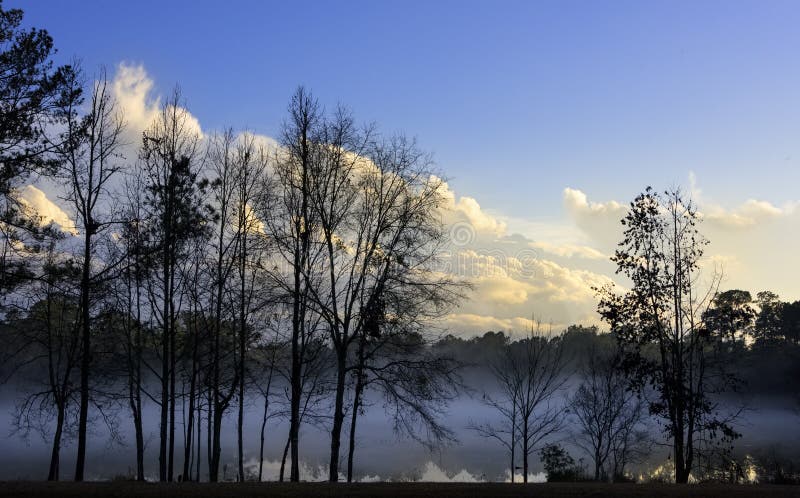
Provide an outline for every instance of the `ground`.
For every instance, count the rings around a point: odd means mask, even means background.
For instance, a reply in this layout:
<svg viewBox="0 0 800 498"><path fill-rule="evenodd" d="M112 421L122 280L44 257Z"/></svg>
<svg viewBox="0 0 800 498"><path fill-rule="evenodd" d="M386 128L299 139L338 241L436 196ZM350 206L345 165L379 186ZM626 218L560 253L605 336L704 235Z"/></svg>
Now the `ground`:
<svg viewBox="0 0 800 498"><path fill-rule="evenodd" d="M96 496L124 498L129 497L181 497L192 498L215 497L259 497L282 498L305 497L372 497L393 496L408 497L431 496L438 498L455 497L587 497L716 497L733 498L756 497L800 497L800 486L740 485L697 485L683 486L650 484L646 485L582 483L516 485L495 483L476 484L468 483L392 483L348 484L306 483L225 483L215 484L177 483L167 484L124 482L61 483L9 481L0 483L0 497L91 497Z"/></svg>

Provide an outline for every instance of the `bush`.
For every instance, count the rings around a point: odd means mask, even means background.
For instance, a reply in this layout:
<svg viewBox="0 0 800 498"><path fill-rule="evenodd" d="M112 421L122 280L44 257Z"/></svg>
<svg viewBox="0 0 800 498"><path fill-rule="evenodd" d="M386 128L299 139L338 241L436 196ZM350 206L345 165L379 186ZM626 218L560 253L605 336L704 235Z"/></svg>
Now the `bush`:
<svg viewBox="0 0 800 498"><path fill-rule="evenodd" d="M564 448L557 444L550 444L542 448L539 453L542 462L546 473L548 482L572 482L582 480L582 472L580 467L576 464L574 460Z"/></svg>

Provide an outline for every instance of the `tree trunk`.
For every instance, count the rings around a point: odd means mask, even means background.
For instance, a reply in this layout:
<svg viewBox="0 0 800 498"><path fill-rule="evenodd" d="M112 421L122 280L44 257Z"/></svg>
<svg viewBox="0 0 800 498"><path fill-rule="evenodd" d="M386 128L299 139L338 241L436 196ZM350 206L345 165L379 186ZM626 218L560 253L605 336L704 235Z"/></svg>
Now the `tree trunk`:
<svg viewBox="0 0 800 498"><path fill-rule="evenodd" d="M362 374L359 372L354 395L351 418L351 422L349 436L348 461L347 470L347 482L351 484L353 476L353 469L355 445L355 439L357 418L361 400L362 382Z"/></svg>
<svg viewBox="0 0 800 498"><path fill-rule="evenodd" d="M169 259L165 251L164 260L164 279L163 316L162 351L161 390L160 425L159 466L159 480L164 483L167 479L167 448L169 404L169 353L170 349L169 314Z"/></svg>
<svg viewBox="0 0 800 498"><path fill-rule="evenodd" d="M515 439L515 432L513 426L513 421L512 423L511 443L510 454L510 480L512 484L515 483L515 452L516 448Z"/></svg>
<svg viewBox="0 0 800 498"><path fill-rule="evenodd" d="M349 434L348 463L347 466L347 482L351 484L353 476L353 469L355 445L355 439L357 419L362 398L364 386L364 362L365 364L364 354L365 340L363 332L359 341L358 358L358 368L356 378L356 383L352 408L351 423Z"/></svg>
<svg viewBox="0 0 800 498"><path fill-rule="evenodd" d="M89 393L89 371L91 360L91 351L89 293L91 262L91 237L93 229L91 219L85 226L84 250L81 283L81 337L82 341L80 377L80 402L77 456L75 474L75 481L82 481L84 477L88 415Z"/></svg>
<svg viewBox="0 0 800 498"><path fill-rule="evenodd" d="M299 341L301 316L300 311L300 268L296 267L294 271L294 282L293 317L291 347L292 360L291 373L290 427L289 438L292 454L291 458L290 481L299 483L299 458L298 454L299 444L300 406L302 390L300 347ZM296 257L295 266L299 263Z"/></svg>
<svg viewBox="0 0 800 498"><path fill-rule="evenodd" d="M169 418L169 444L168 467L168 481L172 483L174 474L175 427L176 427L175 417L176 411L176 392L175 388L176 380L176 338L174 322L170 326L170 375ZM170 319L172 322L174 315L174 308L170 302Z"/></svg>
<svg viewBox="0 0 800 498"><path fill-rule="evenodd" d="M263 415L260 433L259 463L258 481L262 483L264 455L265 430L267 419L269 404L269 393L267 392L264 397L265 398Z"/></svg>
<svg viewBox="0 0 800 498"><path fill-rule="evenodd" d="M239 367L240 371L239 393L238 422L237 420L238 452L238 465L239 481L244 483L245 479L243 457L243 431L245 395L244 384L245 338L246 328L242 321L240 333L240 363Z"/></svg>
<svg viewBox="0 0 800 498"><path fill-rule="evenodd" d="M331 434L331 447L329 469L329 482L338 482L339 474L339 457L341 433L344 419L344 396L346 376L346 350L342 344L337 351L337 378L335 402L333 424Z"/></svg>
<svg viewBox="0 0 800 498"><path fill-rule="evenodd" d="M279 478L279 482L284 482L284 477L285 465L287 457L290 447L291 437L289 437L286 442L283 453L280 470Z"/></svg>
<svg viewBox="0 0 800 498"><path fill-rule="evenodd" d="M192 370L189 392L188 423L184 445L184 453L183 480L191 480L190 471L190 461L192 457L192 446L194 425L195 395L197 371L197 340L196 330L193 339Z"/></svg>
<svg viewBox="0 0 800 498"><path fill-rule="evenodd" d="M60 451L63 428L65 416L65 407L63 402L59 402L57 408L57 420L55 432L53 439L51 458L48 476L48 481L59 481Z"/></svg>
<svg viewBox="0 0 800 498"><path fill-rule="evenodd" d="M528 482L528 458L529 454L528 423L527 417L523 422L523 461L523 482L527 484Z"/></svg>
<svg viewBox="0 0 800 498"><path fill-rule="evenodd" d="M222 415L219 410L215 410L214 415L214 421L212 425L213 429L211 467L209 478L210 482L218 482L218 474L220 465L221 449L221 423Z"/></svg>

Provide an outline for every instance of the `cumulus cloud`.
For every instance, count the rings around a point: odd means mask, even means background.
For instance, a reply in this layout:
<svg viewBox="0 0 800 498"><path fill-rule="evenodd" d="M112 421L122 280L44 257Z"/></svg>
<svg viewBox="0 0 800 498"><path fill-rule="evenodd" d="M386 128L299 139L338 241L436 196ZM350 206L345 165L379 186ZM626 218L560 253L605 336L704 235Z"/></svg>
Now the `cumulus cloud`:
<svg viewBox="0 0 800 498"><path fill-rule="evenodd" d="M590 202L584 192L569 187L564 189L562 197L565 210L577 227L581 230L604 249L608 250L614 247L619 240L619 236L622 232L620 221L627 211L627 206L616 201L600 202Z"/></svg>
<svg viewBox="0 0 800 498"><path fill-rule="evenodd" d="M541 251L565 258L581 258L594 260L603 259L608 259L607 255L598 250L588 246L575 244L557 244L541 241L531 242L530 246Z"/></svg>
<svg viewBox="0 0 800 498"><path fill-rule="evenodd" d="M502 236L506 231L506 224L502 221L484 211L481 207L477 200L471 197L463 196L457 197L455 193L446 182L442 182L441 187L441 193L445 200L445 213L446 221L451 224L462 223L467 223L475 233L474 235L487 235L493 237Z"/></svg>
<svg viewBox="0 0 800 498"><path fill-rule="evenodd" d="M32 185L28 185L19 190L19 197L31 216L39 218L43 227L54 222L64 233L77 234L74 222L59 206L49 199L43 191Z"/></svg>
<svg viewBox="0 0 800 498"><path fill-rule="evenodd" d="M782 208L776 206L769 202L750 199L739 206L731 210L727 210L719 206L711 205L704 207L701 213L707 222L717 225L722 228L735 229L745 229L761 223L768 223L781 217L793 215L795 210L795 205L790 203L786 207Z"/></svg>
<svg viewBox="0 0 800 498"><path fill-rule="evenodd" d="M143 65L124 63L119 64L112 82L113 95L116 103L124 116L128 134L137 137L154 121L158 114L161 106L159 97L153 93L155 83L147 73Z"/></svg>
<svg viewBox="0 0 800 498"><path fill-rule="evenodd" d="M729 209L708 201L693 175L690 175L690 193L697 206L699 214L703 221L699 229L711 243L706 249L704 264L707 270L722 271L724 275L722 285L726 288L740 288L753 291L768 289L774 290L787 299L800 299L795 283L800 277L800 272L796 264L796 249L800 244L800 201L788 201L781 206L765 200L749 199ZM591 202L585 193L568 187L563 194L564 206L572 221L595 243L610 252L621 238L622 230L619 221L627 211L627 205L616 201L600 202Z"/></svg>
<svg viewBox="0 0 800 498"><path fill-rule="evenodd" d="M126 125L125 132L129 143L137 147L142 132L150 126L157 118L162 108L160 95L156 94L154 81L147 72L143 65L123 62L118 65L111 85L114 99L123 116ZM186 109L181 107L177 110L183 117L186 131L203 137L202 128L199 120Z"/></svg>

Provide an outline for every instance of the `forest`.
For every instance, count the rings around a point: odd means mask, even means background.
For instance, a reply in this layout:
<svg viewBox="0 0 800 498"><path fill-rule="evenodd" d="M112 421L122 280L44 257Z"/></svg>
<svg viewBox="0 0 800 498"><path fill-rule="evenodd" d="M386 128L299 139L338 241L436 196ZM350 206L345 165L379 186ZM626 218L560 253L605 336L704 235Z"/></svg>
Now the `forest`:
<svg viewBox="0 0 800 498"><path fill-rule="evenodd" d="M534 315L525 331L491 331L474 338L442 327L443 319L469 297L474 283L445 269L454 233L445 221L444 174L413 138L361 124L346 106L326 107L303 85L290 96L276 143L236 127L212 134L201 133L178 86L160 105L156 118L134 143L125 143L126 120L103 69L89 76L79 63L55 65L55 42L44 28L22 28L22 10L0 9L0 395L12 426L4 441L45 440L49 456L24 475L54 481L122 478L168 482L265 481L266 454L278 454L278 481L301 482L308 434L323 435L326 456L320 480L355 482L366 476L358 438L371 414L380 413L395 440L410 441L434 455L473 437L502 458L481 480L529 483L541 471L549 482L701 482L797 484L800 480L800 452L747 440L770 420L757 414L763 400L778 400L789 412L800 410L800 301L786 301L769 290L725 289L723 274L706 265L702 217L689 194L677 188L664 191L646 188L630 202L613 262L625 285L595 287L599 325L571 325L560 331ZM56 184L74 225L66 227L35 212L21 194L33 182ZM86 455L108 444L125 450L128 471L89 468ZM464 399L481 408L454 426L451 414Z"/></svg>

